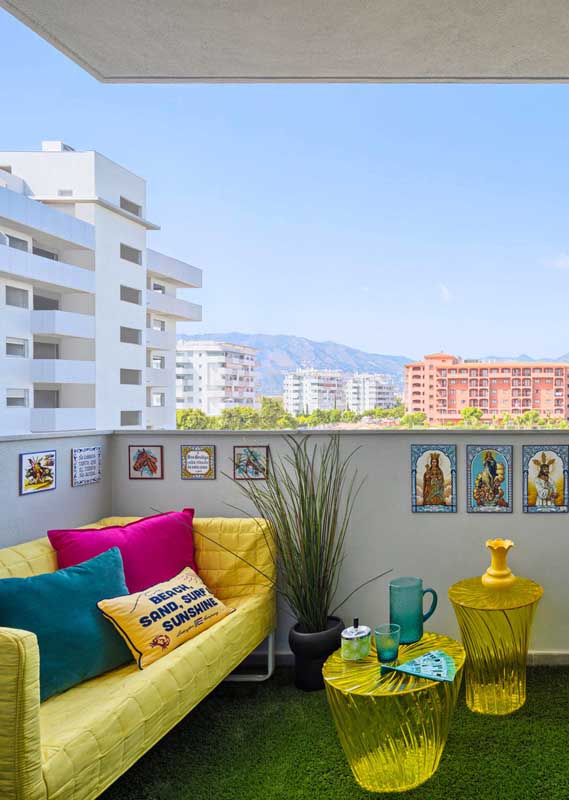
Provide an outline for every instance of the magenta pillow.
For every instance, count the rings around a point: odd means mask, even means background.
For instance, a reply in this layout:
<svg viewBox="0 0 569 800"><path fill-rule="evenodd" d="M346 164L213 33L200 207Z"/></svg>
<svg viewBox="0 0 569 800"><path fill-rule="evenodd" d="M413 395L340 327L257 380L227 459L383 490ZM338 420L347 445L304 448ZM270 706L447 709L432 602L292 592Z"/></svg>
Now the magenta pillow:
<svg viewBox="0 0 569 800"><path fill-rule="evenodd" d="M175 576L185 567L190 567L197 572L195 561L192 528L194 509L185 509L180 512L169 512L140 519L122 526L111 526L99 529L57 530L48 531L49 540L57 553L58 565L60 569L84 562L114 547L118 547L122 556L126 584L130 593L138 592Z"/></svg>

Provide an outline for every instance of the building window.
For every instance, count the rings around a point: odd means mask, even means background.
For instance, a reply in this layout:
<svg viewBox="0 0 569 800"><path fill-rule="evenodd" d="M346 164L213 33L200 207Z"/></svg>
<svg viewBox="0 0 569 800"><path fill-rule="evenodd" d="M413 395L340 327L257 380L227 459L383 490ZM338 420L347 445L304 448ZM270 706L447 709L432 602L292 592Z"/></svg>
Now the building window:
<svg viewBox="0 0 569 800"><path fill-rule="evenodd" d="M164 332L166 329L166 324L165 320L155 319L153 319L152 324L152 329L158 331Z"/></svg>
<svg viewBox="0 0 569 800"><path fill-rule="evenodd" d="M120 368L120 383L123 385L140 385L142 381L141 380L141 371L133 369L126 369Z"/></svg>
<svg viewBox="0 0 569 800"><path fill-rule="evenodd" d="M32 246L32 253L35 255L52 260L57 261L60 259L57 253L45 249L40 247Z"/></svg>
<svg viewBox="0 0 569 800"><path fill-rule="evenodd" d="M141 424L141 411L126 411L122 410L120 416L121 422L121 426L136 426Z"/></svg>
<svg viewBox="0 0 569 800"><path fill-rule="evenodd" d="M73 190L71 189L58 189L57 193L59 197L69 197L73 196Z"/></svg>
<svg viewBox="0 0 569 800"><path fill-rule="evenodd" d="M59 408L59 390L48 390L34 389L34 408Z"/></svg>
<svg viewBox="0 0 569 800"><path fill-rule="evenodd" d="M34 294L33 299L33 310L59 310L59 299L44 296L36 294Z"/></svg>
<svg viewBox="0 0 569 800"><path fill-rule="evenodd" d="M163 356L152 356L151 365L153 369L164 369L165 367L165 357Z"/></svg>
<svg viewBox="0 0 569 800"><path fill-rule="evenodd" d="M126 343L140 345L142 341L142 331L139 329L129 328L131 327L120 326L120 342Z"/></svg>
<svg viewBox="0 0 569 800"><path fill-rule="evenodd" d="M121 259L140 265L142 264L142 252L139 250L123 243L120 243L120 255Z"/></svg>
<svg viewBox="0 0 569 800"><path fill-rule="evenodd" d="M153 392L151 396L151 407L165 407L165 393L161 392Z"/></svg>
<svg viewBox="0 0 569 800"><path fill-rule="evenodd" d="M6 407L28 407L29 401L28 389L6 389Z"/></svg>
<svg viewBox="0 0 569 800"><path fill-rule="evenodd" d="M141 217L142 215L142 207L130 200L120 195L120 208L136 216Z"/></svg>
<svg viewBox="0 0 569 800"><path fill-rule="evenodd" d="M7 337L5 349L6 356L25 358L28 356L28 343L26 339L13 338Z"/></svg>
<svg viewBox="0 0 569 800"><path fill-rule="evenodd" d="M120 285L120 298L122 301L140 305L142 304L142 291L125 285Z"/></svg>
<svg viewBox="0 0 569 800"><path fill-rule="evenodd" d="M155 292L165 295L166 293L166 287L162 284L153 281L152 284L152 290Z"/></svg>
<svg viewBox="0 0 569 800"><path fill-rule="evenodd" d="M8 246L12 248L27 252L28 250L28 244L27 240L17 237L10 235L6 235Z"/></svg>
<svg viewBox="0 0 569 800"><path fill-rule="evenodd" d="M7 305L24 308L29 308L29 294L27 290L6 285L5 290L5 301Z"/></svg>
<svg viewBox="0 0 569 800"><path fill-rule="evenodd" d="M33 349L33 355L34 359L59 359L59 344L51 342L34 342Z"/></svg>

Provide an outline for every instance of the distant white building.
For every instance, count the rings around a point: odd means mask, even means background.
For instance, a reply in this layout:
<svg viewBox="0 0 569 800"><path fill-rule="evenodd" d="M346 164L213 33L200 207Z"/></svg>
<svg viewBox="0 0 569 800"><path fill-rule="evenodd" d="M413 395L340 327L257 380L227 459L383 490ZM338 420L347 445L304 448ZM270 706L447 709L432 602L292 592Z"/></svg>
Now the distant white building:
<svg viewBox="0 0 569 800"><path fill-rule="evenodd" d="M314 411L321 410L345 409L345 393L344 386L346 375L340 371L331 370L299 369L285 375L284 381L283 400L284 407L287 412L296 416L310 414Z"/></svg>
<svg viewBox="0 0 569 800"><path fill-rule="evenodd" d="M257 392L258 387L256 353L256 349L248 346L216 341L178 340L176 352L176 409L196 408L211 416L219 415L224 409L241 406L259 407Z"/></svg>
<svg viewBox="0 0 569 800"><path fill-rule="evenodd" d="M385 409L394 407L396 403L396 389L393 379L390 375L369 373L356 373L347 380L345 385L346 399L346 408L357 413L361 414L368 410L379 408Z"/></svg>

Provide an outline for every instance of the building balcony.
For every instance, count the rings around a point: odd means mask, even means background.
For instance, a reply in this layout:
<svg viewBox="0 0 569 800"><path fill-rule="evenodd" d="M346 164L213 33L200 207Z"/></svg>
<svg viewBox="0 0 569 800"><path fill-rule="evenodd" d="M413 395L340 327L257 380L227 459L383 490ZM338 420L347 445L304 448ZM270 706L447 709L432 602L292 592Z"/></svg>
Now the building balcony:
<svg viewBox="0 0 569 800"><path fill-rule="evenodd" d="M181 321L201 321L202 317L202 307L198 305L174 296L151 290L147 290L146 296L147 306L148 310Z"/></svg>
<svg viewBox="0 0 569 800"><path fill-rule="evenodd" d="M146 346L148 349L163 350L174 350L176 346L176 338L175 333L168 331L159 331L152 328L146 328Z"/></svg>
<svg viewBox="0 0 569 800"><path fill-rule="evenodd" d="M89 315L57 310L33 310L31 313L31 329L33 334L65 336L90 339L95 338L95 317Z"/></svg>
<svg viewBox="0 0 569 800"><path fill-rule="evenodd" d="M31 408L31 432L38 432L63 431L70 430L90 430L96 428L96 413L94 408Z"/></svg>
<svg viewBox="0 0 569 800"><path fill-rule="evenodd" d="M169 406L148 406L146 409L146 421L147 427L172 430L176 428L176 422L175 405Z"/></svg>
<svg viewBox="0 0 569 800"><path fill-rule="evenodd" d="M161 368L146 367L145 372L145 381L147 386L164 387L174 386L176 378L174 370L170 368L159 369Z"/></svg>
<svg viewBox="0 0 569 800"><path fill-rule="evenodd" d="M202 270L175 258L166 255L151 249L147 249L147 270L150 274L164 279L178 287L202 288Z"/></svg>
<svg viewBox="0 0 569 800"><path fill-rule="evenodd" d="M36 383L95 384L96 369L95 361L64 359L33 359L31 363L31 372L32 382Z"/></svg>
<svg viewBox="0 0 569 800"><path fill-rule="evenodd" d="M11 227L29 234L35 234L39 231L46 235L55 239L61 244L91 250L95 249L95 230L93 226L69 214L63 213L48 206L23 194L0 185L0 220Z"/></svg>
<svg viewBox="0 0 569 800"><path fill-rule="evenodd" d="M47 258L0 244L0 273L12 277L52 290L62 290L90 293L95 293L96 280L94 271Z"/></svg>

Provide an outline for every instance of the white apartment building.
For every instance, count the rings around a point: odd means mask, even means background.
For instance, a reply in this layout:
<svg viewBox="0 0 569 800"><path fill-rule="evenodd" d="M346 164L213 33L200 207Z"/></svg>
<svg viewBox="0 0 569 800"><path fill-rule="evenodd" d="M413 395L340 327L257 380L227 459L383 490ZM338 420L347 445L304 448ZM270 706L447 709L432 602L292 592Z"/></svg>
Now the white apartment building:
<svg viewBox="0 0 569 800"><path fill-rule="evenodd" d="M309 368L303 368L287 374L284 379L283 402L284 407L287 412L296 416L301 415L307 415L317 410L345 409L345 391L344 386L346 375L340 371L330 370L321 370Z"/></svg>
<svg viewBox="0 0 569 800"><path fill-rule="evenodd" d="M248 346L216 341L181 340L177 342L176 357L176 367L177 389L176 404L178 409L191 408L199 409L208 415L217 416L225 409L241 406L259 407L257 393L258 387L256 349Z"/></svg>
<svg viewBox="0 0 569 800"><path fill-rule="evenodd" d="M356 373L349 377L345 384L346 402L346 408L360 414L376 408L393 408L396 403L396 389L393 379L390 375L375 373Z"/></svg>
<svg viewBox="0 0 569 800"><path fill-rule="evenodd" d="M61 142L43 142L39 152L0 152L0 433L18 433L87 429L150 428L175 428L175 365L176 321L201 320L201 307L177 297L177 288L202 286L201 270L147 248L147 233L159 227L146 218L146 181L95 151L78 152Z"/></svg>

